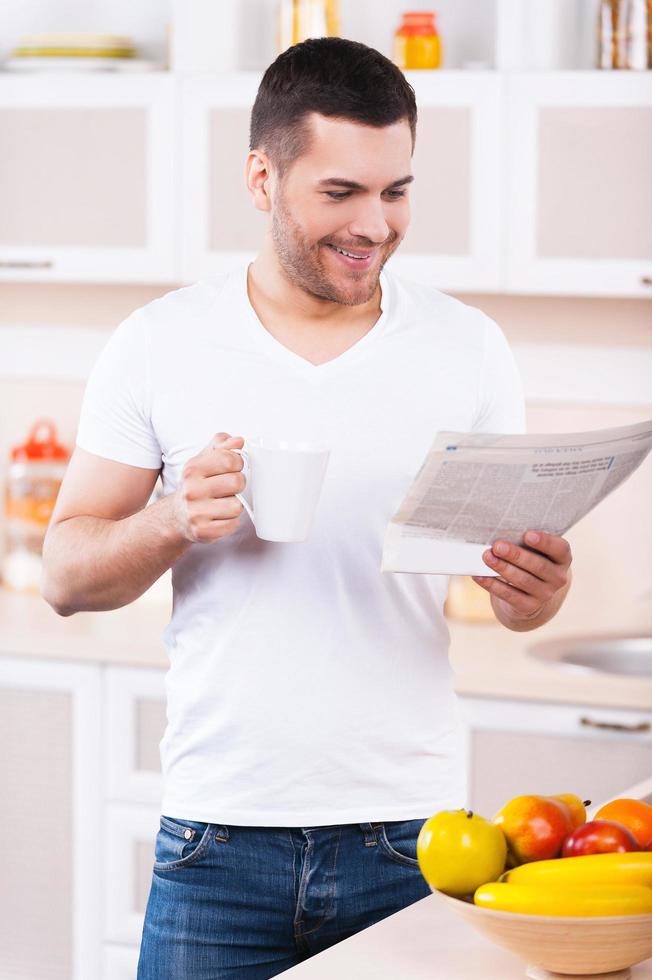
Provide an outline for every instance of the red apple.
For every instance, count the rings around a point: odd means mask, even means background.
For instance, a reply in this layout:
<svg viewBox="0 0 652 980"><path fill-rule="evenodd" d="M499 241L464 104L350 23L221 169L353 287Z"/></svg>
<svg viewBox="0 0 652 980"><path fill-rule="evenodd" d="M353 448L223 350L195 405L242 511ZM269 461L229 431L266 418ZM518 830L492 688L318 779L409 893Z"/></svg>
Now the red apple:
<svg viewBox="0 0 652 980"><path fill-rule="evenodd" d="M634 835L623 825L615 821L603 820L594 820L577 827L565 840L562 847L562 857L570 857L602 853L639 851L640 847Z"/></svg>

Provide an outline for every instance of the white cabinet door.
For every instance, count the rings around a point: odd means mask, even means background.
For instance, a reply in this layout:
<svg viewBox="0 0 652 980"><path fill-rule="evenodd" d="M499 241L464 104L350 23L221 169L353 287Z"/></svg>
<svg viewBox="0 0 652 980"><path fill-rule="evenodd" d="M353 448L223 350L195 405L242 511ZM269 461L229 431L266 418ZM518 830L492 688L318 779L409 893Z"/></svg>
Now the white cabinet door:
<svg viewBox="0 0 652 980"><path fill-rule="evenodd" d="M183 280L190 281L231 269L254 258L262 243L266 217L254 208L246 189L244 168L249 146L249 119L261 76L257 73L238 73L219 76L190 76L182 80L183 212Z"/></svg>
<svg viewBox="0 0 652 980"><path fill-rule="evenodd" d="M414 161L415 182L410 192L413 200L411 228L391 264L398 272L443 288L498 289L502 273L501 231L502 81L496 74L483 72L438 72L427 78L414 72L408 76L415 89L420 112ZM252 259L262 245L266 216L255 210L245 186L244 165L248 149L250 113L261 77L255 73L212 78L197 76L183 80L183 236L184 250L183 279L189 281L226 270Z"/></svg>
<svg viewBox="0 0 652 980"><path fill-rule="evenodd" d="M123 946L107 943L104 947L104 971L102 975L102 980L136 980L139 954L139 946Z"/></svg>
<svg viewBox="0 0 652 980"><path fill-rule="evenodd" d="M652 182L649 175L652 156L652 73L626 72L559 72L509 76L507 199L509 214L507 286L510 292L629 296L652 296Z"/></svg>
<svg viewBox="0 0 652 980"><path fill-rule="evenodd" d="M174 280L179 274L177 257L175 156L176 150L174 79L162 72L143 75L45 75L0 77L0 275L0 279L56 281L152 282Z"/></svg>
<svg viewBox="0 0 652 980"><path fill-rule="evenodd" d="M104 907L105 911L104 942L115 943L140 944L145 911L151 885L156 837L160 823L159 808L125 804L108 804L105 809L106 837L103 848L104 866Z"/></svg>
<svg viewBox="0 0 652 980"><path fill-rule="evenodd" d="M573 793L598 805L648 776L652 770L652 712L595 707L462 697L460 701L467 743L468 777L468 805L486 817L491 817L512 797L523 794L551 794Z"/></svg>
<svg viewBox="0 0 652 980"><path fill-rule="evenodd" d="M414 183L410 188L412 216L406 237L390 264L397 272L442 289L491 291L501 288L503 272L502 215L503 80L498 74L490 72L444 72L429 73L409 72L406 76L415 89L418 108L417 134L413 163Z"/></svg>
<svg viewBox="0 0 652 980"><path fill-rule="evenodd" d="M166 697L163 670L107 667L105 671L104 699L105 703L106 788L106 800L133 803L149 803L159 806L162 795L162 779L160 763L159 744L164 734L166 722Z"/></svg>
<svg viewBox="0 0 652 980"><path fill-rule="evenodd" d="M0 812L0 837L3 841L2 884L0 891L0 943L3 977L24 980L46 977L50 980L86 980L100 976L101 898L100 860L102 836L101 785L100 667L41 661L36 659L1 657L0 662L0 782L3 791Z"/></svg>

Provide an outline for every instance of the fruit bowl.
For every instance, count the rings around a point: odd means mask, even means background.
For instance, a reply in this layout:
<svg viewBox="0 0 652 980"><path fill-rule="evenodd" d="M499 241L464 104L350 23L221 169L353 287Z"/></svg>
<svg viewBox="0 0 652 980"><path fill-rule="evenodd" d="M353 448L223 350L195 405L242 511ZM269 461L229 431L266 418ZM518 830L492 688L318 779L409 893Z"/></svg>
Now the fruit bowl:
<svg viewBox="0 0 652 980"><path fill-rule="evenodd" d="M472 903L437 892L450 908L497 945L510 951L524 960L527 964L525 975L533 980L571 980L577 976L588 980L625 980L631 976L630 967L652 956L652 914L579 917L535 915L485 909Z"/></svg>

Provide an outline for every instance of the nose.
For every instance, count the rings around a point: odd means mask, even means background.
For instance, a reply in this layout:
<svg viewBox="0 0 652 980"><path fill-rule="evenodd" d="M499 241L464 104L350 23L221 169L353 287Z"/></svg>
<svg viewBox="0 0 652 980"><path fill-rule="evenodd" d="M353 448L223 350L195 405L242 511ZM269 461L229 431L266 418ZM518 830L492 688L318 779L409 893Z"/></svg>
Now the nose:
<svg viewBox="0 0 652 980"><path fill-rule="evenodd" d="M385 217L383 201L369 198L365 200L360 200L353 219L349 223L348 230L352 237L363 238L376 245L383 244L390 234L390 229Z"/></svg>

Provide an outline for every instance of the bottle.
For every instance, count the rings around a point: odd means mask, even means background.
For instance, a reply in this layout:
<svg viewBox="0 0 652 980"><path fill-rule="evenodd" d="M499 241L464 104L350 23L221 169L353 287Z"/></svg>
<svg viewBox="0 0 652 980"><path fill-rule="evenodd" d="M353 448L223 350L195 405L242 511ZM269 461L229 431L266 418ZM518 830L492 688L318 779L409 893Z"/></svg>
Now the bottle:
<svg viewBox="0 0 652 980"><path fill-rule="evenodd" d="M652 68L652 0L627 0L624 13L624 68L635 70L646 70Z"/></svg>
<svg viewBox="0 0 652 980"><path fill-rule="evenodd" d="M3 563L3 585L16 590L38 591L40 582L42 545L69 458L68 449L58 443L55 424L46 418L35 422L25 443L11 449L5 500L5 515L7 548Z"/></svg>
<svg viewBox="0 0 652 980"><path fill-rule="evenodd" d="M339 0L281 0L278 13L277 47L280 53L289 47L310 38L338 35L340 31Z"/></svg>
<svg viewBox="0 0 652 980"><path fill-rule="evenodd" d="M436 13L432 12L410 12L402 14L402 21L395 34L394 43L394 63L402 70L436 69L441 66L442 47L440 38L435 22Z"/></svg>
<svg viewBox="0 0 652 980"><path fill-rule="evenodd" d="M623 55L621 35L622 11L622 5L621 0L600 0L598 12L597 39L597 68L602 69L617 69L623 67Z"/></svg>
<svg viewBox="0 0 652 980"><path fill-rule="evenodd" d="M471 623L485 623L496 622L491 601L490 594L468 576L452 575L449 580L449 587L444 606L444 615L448 620Z"/></svg>

